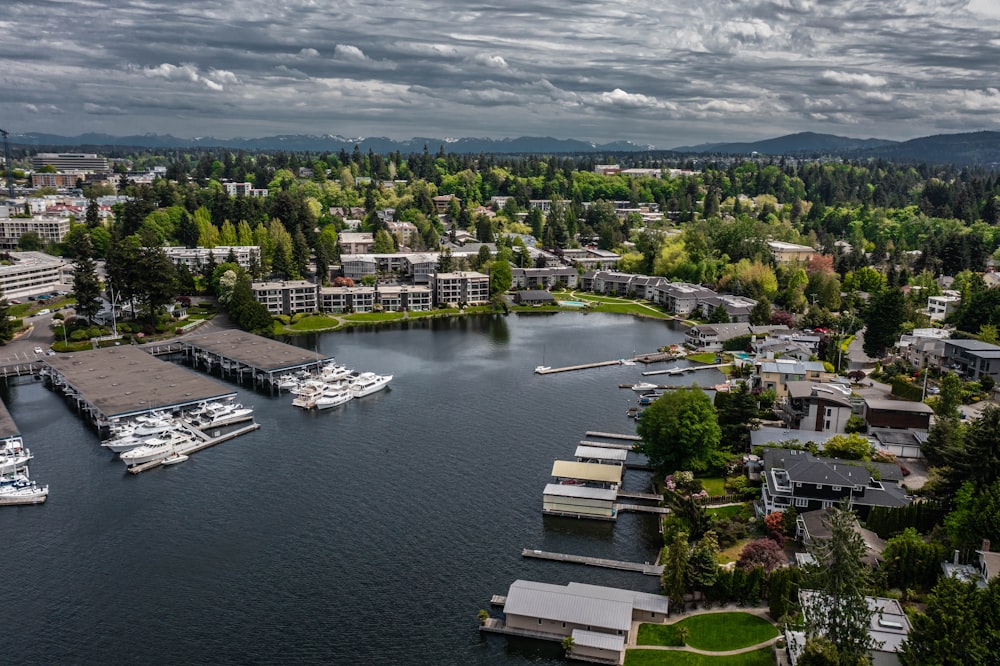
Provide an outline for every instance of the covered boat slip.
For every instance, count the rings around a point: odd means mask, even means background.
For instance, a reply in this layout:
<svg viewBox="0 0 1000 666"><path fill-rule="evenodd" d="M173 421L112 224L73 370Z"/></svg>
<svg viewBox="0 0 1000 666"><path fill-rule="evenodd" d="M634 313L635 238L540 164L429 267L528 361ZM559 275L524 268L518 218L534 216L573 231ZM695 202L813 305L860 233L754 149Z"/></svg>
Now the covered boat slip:
<svg viewBox="0 0 1000 666"><path fill-rule="evenodd" d="M622 483L623 467L619 465L614 465L556 460L553 465L551 475L559 479L569 479L592 483L612 485L616 487Z"/></svg>
<svg viewBox="0 0 1000 666"><path fill-rule="evenodd" d="M204 402L232 398L237 392L216 380L204 377L188 369L156 358L137 347L129 345L49 356L45 360L53 386L75 399L80 409L88 414L98 426L104 426L116 419L134 416L158 410L177 410Z"/></svg>
<svg viewBox="0 0 1000 666"><path fill-rule="evenodd" d="M574 455L579 461L584 462L590 461L608 464L616 464L620 465L625 463L628 454L627 450L612 449L601 447L580 444L576 449Z"/></svg>
<svg viewBox="0 0 1000 666"><path fill-rule="evenodd" d="M547 484L543 493L543 512L549 514L615 520L616 516L615 504L617 497L617 491L608 489L588 487L579 485Z"/></svg>
<svg viewBox="0 0 1000 666"><path fill-rule="evenodd" d="M224 330L185 338L181 342L184 351L196 365L200 362L209 367L217 363L224 374L235 374L241 378L246 373L252 373L253 381L273 386L277 383L279 375L298 370L313 371L332 361L333 357L239 330Z"/></svg>
<svg viewBox="0 0 1000 666"><path fill-rule="evenodd" d="M4 404L0 401L0 446L6 441L20 436L19 431L9 412Z"/></svg>

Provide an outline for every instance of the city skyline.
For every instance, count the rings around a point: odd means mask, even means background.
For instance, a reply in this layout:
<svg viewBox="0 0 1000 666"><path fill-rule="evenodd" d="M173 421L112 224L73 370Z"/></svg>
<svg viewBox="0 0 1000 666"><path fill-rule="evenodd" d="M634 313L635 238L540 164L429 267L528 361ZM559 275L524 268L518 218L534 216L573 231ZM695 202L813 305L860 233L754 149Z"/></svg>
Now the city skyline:
<svg viewBox="0 0 1000 666"><path fill-rule="evenodd" d="M11 132L142 134L152 133L223 138L297 134L414 138L551 136L596 141L630 140L663 148L707 142L762 139L806 130L862 138L906 139L929 134L1000 128L994 116L1000 102L995 63L1000 62L999 9L986 0L901 0L879 3L851 0L829 7L811 0L692 3L608 3L511 2L497 8L442 0L401 3L343 2L329 8L310 0L177 1L167 10L139 0L100 4L85 0L14 2L0 9L6 90L0 105L0 126Z"/></svg>

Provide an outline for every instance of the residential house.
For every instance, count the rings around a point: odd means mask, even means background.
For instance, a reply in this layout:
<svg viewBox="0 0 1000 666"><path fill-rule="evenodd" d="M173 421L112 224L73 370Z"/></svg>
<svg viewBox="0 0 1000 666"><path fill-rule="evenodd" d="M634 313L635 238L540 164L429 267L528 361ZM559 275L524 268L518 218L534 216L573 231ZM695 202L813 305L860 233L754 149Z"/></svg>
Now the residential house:
<svg viewBox="0 0 1000 666"><path fill-rule="evenodd" d="M829 510L820 509L798 513L796 519L796 537L804 547L809 548L817 541L827 540L833 535L827 521ZM876 567L882 560L882 554L886 546L886 541L880 538L876 533L861 526L856 517L852 517L852 530L861 537L866 547L866 552L861 560L870 567Z"/></svg>
<svg viewBox="0 0 1000 666"><path fill-rule="evenodd" d="M251 288L255 299L266 306L271 315L292 315L302 313L312 313L318 311L317 294L317 287L314 283L304 280L291 281L253 282Z"/></svg>
<svg viewBox="0 0 1000 666"><path fill-rule="evenodd" d="M865 599L872 614L868 631L874 648L869 651L872 666L897 666L901 663L898 655L901 650L911 628L909 619L898 600L887 598L866 596ZM785 632L788 656L792 666L796 666L805 644L806 638L805 633L788 628ZM807 615L810 608L823 607L822 603L817 604L815 597L825 594L819 591L802 589L799 593L800 604Z"/></svg>
<svg viewBox="0 0 1000 666"><path fill-rule="evenodd" d="M809 381L788 381L786 385L787 395L780 403L780 409L785 426L794 430L841 433L846 432L847 423L853 412L854 408L850 400L850 388L836 383L816 383Z"/></svg>
<svg viewBox="0 0 1000 666"><path fill-rule="evenodd" d="M981 549L975 551L977 557L976 562L962 565L959 561L960 554L958 550L954 551L954 557L952 562L942 562L942 568L945 575L969 582L975 582L979 588L985 588L990 582L1000 574L1000 553L990 551L991 544L989 539L983 539Z"/></svg>
<svg viewBox="0 0 1000 666"><path fill-rule="evenodd" d="M837 374L826 370L823 362L813 361L806 361L802 362L791 359L780 358L761 362L755 366L754 387L763 390L773 389L779 399L787 396L787 383L793 381L810 381L816 383L828 383L837 380Z"/></svg>
<svg viewBox="0 0 1000 666"><path fill-rule="evenodd" d="M758 509L764 515L794 507L799 512L828 508L847 500L863 519L872 506L904 506L911 502L899 484L903 477L899 465L890 463L865 463L815 456L807 451L766 447L763 451L763 465L761 499ZM869 469L877 471L877 479Z"/></svg>
<svg viewBox="0 0 1000 666"><path fill-rule="evenodd" d="M989 375L1000 385L1000 346L976 340L949 340L945 341L944 360L946 367L954 369L967 379L978 381L982 375Z"/></svg>
<svg viewBox="0 0 1000 666"><path fill-rule="evenodd" d="M436 213L443 214L447 213L453 199L460 204L462 200L453 194L448 194L446 195L441 195L433 197L432 200Z"/></svg>
<svg viewBox="0 0 1000 666"><path fill-rule="evenodd" d="M685 344L698 351L721 351L724 343L733 338L744 336L763 336L774 333L788 333L788 328L784 326L769 325L765 326L753 326L747 323L727 323L723 324L699 324L685 331Z"/></svg>
<svg viewBox="0 0 1000 666"><path fill-rule="evenodd" d="M669 602L667 596L572 582L564 586L517 579L509 588L503 600L504 620L488 620L482 629L503 634L528 637L561 642L567 637L572 637L574 645L569 657L612 664L623 664L633 622L660 623L668 616Z"/></svg>
<svg viewBox="0 0 1000 666"><path fill-rule="evenodd" d="M927 312L931 321L941 321L957 310L961 303L961 296L956 292L948 292L938 296L929 296L927 300Z"/></svg>
<svg viewBox="0 0 1000 666"><path fill-rule="evenodd" d="M925 431L929 430L929 422L933 411L930 406L922 402L902 400L893 400L872 398L868 397L864 399L865 406L864 417L869 428L879 428L912 429Z"/></svg>

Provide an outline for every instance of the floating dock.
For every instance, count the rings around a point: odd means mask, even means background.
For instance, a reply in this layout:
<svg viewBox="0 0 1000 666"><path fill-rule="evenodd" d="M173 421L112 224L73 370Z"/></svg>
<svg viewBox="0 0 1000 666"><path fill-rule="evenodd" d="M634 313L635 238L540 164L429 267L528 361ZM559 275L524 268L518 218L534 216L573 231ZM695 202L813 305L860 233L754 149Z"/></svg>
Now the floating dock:
<svg viewBox="0 0 1000 666"><path fill-rule="evenodd" d="M640 442L642 438L636 435L609 433L596 431L587 431L585 434L586 437L598 437L608 439L616 439Z"/></svg>
<svg viewBox="0 0 1000 666"><path fill-rule="evenodd" d="M646 513L664 515L670 514L671 510L666 507L619 503L615 505L617 512L629 512Z"/></svg>
<svg viewBox="0 0 1000 666"><path fill-rule="evenodd" d="M186 426L200 441L182 449L177 449L176 453L183 455L190 455L250 432L260 428L260 424L254 423L228 433L213 438L195 428ZM135 475L163 465L164 458L162 458L127 468L128 472Z"/></svg>
<svg viewBox="0 0 1000 666"><path fill-rule="evenodd" d="M620 358L619 360L607 361L553 368L541 369L536 369L534 373L541 375L546 375L588 369L622 365Z"/></svg>
<svg viewBox="0 0 1000 666"><path fill-rule="evenodd" d="M181 349L191 360L194 366L202 365L209 369L218 366L223 375L235 376L241 381L248 376L252 378L255 386L259 384L273 388L281 375L298 370L313 371L332 361L333 357L285 343L238 330L225 330L201 335L192 335L180 341Z"/></svg>
<svg viewBox="0 0 1000 666"><path fill-rule="evenodd" d="M661 375L665 374L670 375L677 375L710 369L718 369L726 366L733 365L730 363L721 363L717 364L710 364L706 365L690 366L683 368L675 368L664 370L643 371L641 376Z"/></svg>
<svg viewBox="0 0 1000 666"><path fill-rule="evenodd" d="M580 440L579 444L583 446L597 447L620 450L631 451L634 449L634 445L628 444L610 443L585 440Z"/></svg>
<svg viewBox="0 0 1000 666"><path fill-rule="evenodd" d="M555 561L566 562L613 569L638 572L651 576L661 576L663 571L663 566L647 563L639 563L577 555L556 553L532 549L523 549L521 556L525 557Z"/></svg>
<svg viewBox="0 0 1000 666"><path fill-rule="evenodd" d="M44 359L53 388L57 388L75 401L79 409L90 417L99 428L117 421L159 410L176 411L208 401L225 400L235 397L236 392L224 384L167 361L158 359L135 346L124 345L114 347L48 356Z"/></svg>

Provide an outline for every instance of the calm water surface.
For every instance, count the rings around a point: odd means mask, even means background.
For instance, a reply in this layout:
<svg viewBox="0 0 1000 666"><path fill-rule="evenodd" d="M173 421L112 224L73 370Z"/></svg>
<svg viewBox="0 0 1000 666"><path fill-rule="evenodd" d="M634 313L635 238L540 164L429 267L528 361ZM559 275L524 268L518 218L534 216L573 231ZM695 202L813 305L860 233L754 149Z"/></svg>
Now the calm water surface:
<svg viewBox="0 0 1000 666"><path fill-rule="evenodd" d="M46 506L0 508L0 527L6 571L0 591L3 664L223 663L228 664L561 664L558 645L480 636L474 614L518 577L560 584L573 580L653 591L657 580L632 573L520 558L525 547L638 561L654 559L659 541L653 517L624 514L616 525L541 516L541 494L554 458L569 459L586 430L632 432L635 424L623 415L634 394L617 386L640 381L641 366L622 366L542 377L531 372L538 364L557 366L618 358L679 341L683 335L666 324L611 315L565 313L554 316L487 317L438 321L296 339L356 368L396 374L390 390L319 414L294 410L287 395L272 396L239 386L240 401L254 406L262 429L194 456L186 463L133 477L105 451L69 403L37 382L0 383L0 392L33 453L32 476L52 489ZM625 488L644 490L649 474L627 472ZM697 379L713 385L721 376L702 371Z"/></svg>

